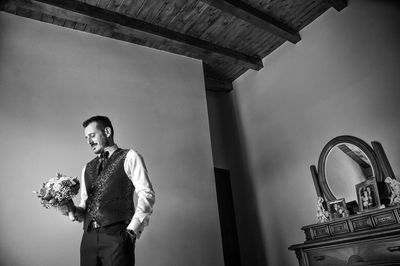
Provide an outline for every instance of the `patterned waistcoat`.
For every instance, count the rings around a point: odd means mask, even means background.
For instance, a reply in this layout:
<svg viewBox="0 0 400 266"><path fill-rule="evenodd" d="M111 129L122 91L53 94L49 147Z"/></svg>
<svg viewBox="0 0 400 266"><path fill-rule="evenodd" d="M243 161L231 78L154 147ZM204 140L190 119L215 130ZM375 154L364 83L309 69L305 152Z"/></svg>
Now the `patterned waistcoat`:
<svg viewBox="0 0 400 266"><path fill-rule="evenodd" d="M124 163L128 150L117 149L110 157L105 164L100 174L97 173L100 162L98 156L86 165L85 176L85 181L88 198L86 204L86 212L84 220L84 230L87 230L91 220L94 220L102 226L109 225L118 222L125 221L129 222L133 216L134 212L134 208L133 197L134 187L131 181L126 174L124 168Z"/></svg>

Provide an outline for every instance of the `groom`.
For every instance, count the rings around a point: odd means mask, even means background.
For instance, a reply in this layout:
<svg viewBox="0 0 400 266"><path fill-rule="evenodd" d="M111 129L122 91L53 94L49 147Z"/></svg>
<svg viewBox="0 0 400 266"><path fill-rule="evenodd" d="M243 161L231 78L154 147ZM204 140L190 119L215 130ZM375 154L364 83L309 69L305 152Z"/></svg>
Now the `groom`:
<svg viewBox="0 0 400 266"><path fill-rule="evenodd" d="M142 158L137 152L131 149L121 149L114 142L114 130L110 120L104 116L94 116L83 122L86 140L96 157L83 167L81 179L81 203L77 206L71 205L62 207L61 211L65 214L71 209L76 220L83 221L83 227L84 231L81 243L81 266L133 266L135 262L134 250L136 241L140 236L149 220L155 200L155 194L148 176L146 167ZM136 209L134 205L134 192L138 197Z"/></svg>

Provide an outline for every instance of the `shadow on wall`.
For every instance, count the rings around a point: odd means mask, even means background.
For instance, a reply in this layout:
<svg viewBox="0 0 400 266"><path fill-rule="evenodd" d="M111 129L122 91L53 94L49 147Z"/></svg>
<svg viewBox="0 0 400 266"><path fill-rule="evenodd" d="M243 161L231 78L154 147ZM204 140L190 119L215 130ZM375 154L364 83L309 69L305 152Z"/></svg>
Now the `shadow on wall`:
<svg viewBox="0 0 400 266"><path fill-rule="evenodd" d="M243 127L239 117L234 93L229 93L207 92L213 99L213 104L209 104L210 122L211 135L221 134L221 137L217 139L223 143L213 143L213 151L214 157L220 158L225 155L226 167L230 172L233 198L236 217L237 227L242 264L243 265L263 266L267 265L266 250L258 209L259 209L255 195L254 188L249 167L245 140L243 134ZM218 134L214 130L219 130Z"/></svg>

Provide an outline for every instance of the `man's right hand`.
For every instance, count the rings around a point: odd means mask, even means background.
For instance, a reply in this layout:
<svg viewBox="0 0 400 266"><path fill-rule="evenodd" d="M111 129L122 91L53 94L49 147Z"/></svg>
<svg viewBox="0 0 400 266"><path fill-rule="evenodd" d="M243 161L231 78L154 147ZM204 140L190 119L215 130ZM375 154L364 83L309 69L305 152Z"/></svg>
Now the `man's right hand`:
<svg viewBox="0 0 400 266"><path fill-rule="evenodd" d="M72 200L71 200L66 203L58 207L59 211L64 215L67 216L69 212L73 212L75 208L74 204Z"/></svg>

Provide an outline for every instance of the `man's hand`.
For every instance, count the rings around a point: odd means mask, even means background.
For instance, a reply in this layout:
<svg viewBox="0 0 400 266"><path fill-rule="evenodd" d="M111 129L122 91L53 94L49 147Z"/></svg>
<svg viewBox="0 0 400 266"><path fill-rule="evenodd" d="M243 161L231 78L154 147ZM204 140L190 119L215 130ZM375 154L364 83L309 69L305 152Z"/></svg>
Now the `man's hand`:
<svg viewBox="0 0 400 266"><path fill-rule="evenodd" d="M136 234L133 230L127 229L126 230L131 239L132 243L135 243L136 239Z"/></svg>
<svg viewBox="0 0 400 266"><path fill-rule="evenodd" d="M75 208L75 206L72 200L69 200L69 201L62 205L58 207L59 211L64 215L67 216L70 212L74 212Z"/></svg>

